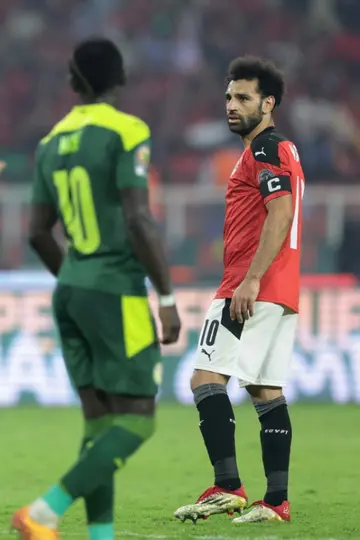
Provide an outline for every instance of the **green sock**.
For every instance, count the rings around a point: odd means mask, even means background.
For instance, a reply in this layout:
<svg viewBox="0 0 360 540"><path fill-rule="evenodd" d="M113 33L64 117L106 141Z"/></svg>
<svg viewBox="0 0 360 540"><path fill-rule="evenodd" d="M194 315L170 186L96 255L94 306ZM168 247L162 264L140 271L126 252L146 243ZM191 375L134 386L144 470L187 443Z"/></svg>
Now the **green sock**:
<svg viewBox="0 0 360 540"><path fill-rule="evenodd" d="M61 483L74 500L80 496L86 497L95 491L95 489L103 484L104 478L108 478L112 474L118 469L123 467L126 461L142 444L147 439L151 436L154 430L154 418L145 416L135 415L128 415L114 417L112 427L102 433L102 435L95 440L93 446L87 450L87 451L73 468L62 478Z"/></svg>
<svg viewBox="0 0 360 540"><path fill-rule="evenodd" d="M90 540L114 540L115 538L114 526L111 524L107 524L109 525L91 525L89 528L89 534Z"/></svg>
<svg viewBox="0 0 360 540"><path fill-rule="evenodd" d="M46 502L51 509L57 516L61 517L68 509L74 502L74 498L67 493L60 484L56 484L49 489L42 497L42 500Z"/></svg>
<svg viewBox="0 0 360 540"><path fill-rule="evenodd" d="M84 498L87 519L87 523L92 525L89 529L90 539L93 540L98 538L102 538L112 540L114 537L114 529L113 525L114 515L114 477L112 473L109 476L103 479L103 483L96 488L93 492ZM94 443L94 439L101 434L104 429L108 428L112 423L112 416L108 415L97 419L89 420L85 420L85 425L84 438L80 452L80 456L84 456L84 454Z"/></svg>

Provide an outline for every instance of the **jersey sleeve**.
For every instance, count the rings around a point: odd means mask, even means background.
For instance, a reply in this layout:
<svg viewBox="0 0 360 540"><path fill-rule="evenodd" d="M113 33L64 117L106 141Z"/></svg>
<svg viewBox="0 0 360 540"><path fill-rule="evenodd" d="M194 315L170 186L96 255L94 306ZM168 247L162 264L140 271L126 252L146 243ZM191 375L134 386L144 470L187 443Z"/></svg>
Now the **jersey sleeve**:
<svg viewBox="0 0 360 540"><path fill-rule="evenodd" d="M281 143L275 140L267 139L252 145L253 167L253 175L256 185L259 189L265 204L274 199L292 193L291 178L291 168L286 153L282 150Z"/></svg>
<svg viewBox="0 0 360 540"><path fill-rule="evenodd" d="M32 203L39 204L49 204L53 205L54 203L51 192L47 184L43 173L42 166L42 160L41 158L43 149L41 145L38 146L35 156L35 163L34 178L32 188L32 195L31 199Z"/></svg>
<svg viewBox="0 0 360 540"><path fill-rule="evenodd" d="M148 171L150 163L151 151L151 139L149 126L140 120L139 120L135 122L132 130L122 136L122 147L117 160L116 177L116 182L118 189L122 189L134 187L141 188L147 188L148 184Z"/></svg>

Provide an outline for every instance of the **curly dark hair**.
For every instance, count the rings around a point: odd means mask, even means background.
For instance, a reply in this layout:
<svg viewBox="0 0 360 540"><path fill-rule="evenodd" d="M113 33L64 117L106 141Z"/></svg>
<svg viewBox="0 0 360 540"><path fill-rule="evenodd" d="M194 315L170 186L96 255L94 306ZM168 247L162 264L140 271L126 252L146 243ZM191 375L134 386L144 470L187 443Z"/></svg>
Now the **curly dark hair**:
<svg viewBox="0 0 360 540"><path fill-rule="evenodd" d="M93 38L82 42L76 46L72 58L69 63L70 79L71 86L75 92L91 98L96 98L115 87L124 85L126 81L123 58L121 53L113 42L104 38Z"/></svg>
<svg viewBox="0 0 360 540"><path fill-rule="evenodd" d="M227 82L240 80L241 79L258 81L258 92L264 97L273 96L275 100L275 106L279 106L285 92L285 83L283 73L270 61L251 56L237 57L229 64Z"/></svg>

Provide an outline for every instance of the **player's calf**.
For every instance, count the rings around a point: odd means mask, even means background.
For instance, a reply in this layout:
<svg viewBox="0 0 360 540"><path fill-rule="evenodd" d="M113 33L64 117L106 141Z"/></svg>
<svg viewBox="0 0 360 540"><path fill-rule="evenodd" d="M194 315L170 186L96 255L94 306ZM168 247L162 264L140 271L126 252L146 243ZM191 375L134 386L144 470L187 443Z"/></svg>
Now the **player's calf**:
<svg viewBox="0 0 360 540"><path fill-rule="evenodd" d="M194 375L192 382L195 403L199 412L200 422L200 428L209 457L214 469L215 485L204 492L195 503L179 508L174 515L181 520L190 519L195 521L200 518L205 518L215 514L241 512L247 505L247 497L240 479L236 462L235 439L235 420L233 410L226 389L226 378L221 375L209 373L196 371ZM210 381L216 380L225 382L206 382L207 374Z"/></svg>
<svg viewBox="0 0 360 540"><path fill-rule="evenodd" d="M266 504L276 507L280 506L283 502L288 500L288 479L290 455L292 435L292 428L285 397L282 394L274 399L263 401L255 400L254 405L259 417L261 425L261 431L260 435L264 468L267 480L267 488L264 500Z"/></svg>
<svg viewBox="0 0 360 540"><path fill-rule="evenodd" d="M87 521L90 539L100 539L115 540L114 521L114 506L115 496L114 475L110 473L103 478L103 483L94 490L91 494L84 498ZM97 418L93 418L85 420L84 436L80 450L80 456L84 456L89 448L93 445L97 437L101 436L102 432L111 427L112 423L112 415L108 414Z"/></svg>
<svg viewBox="0 0 360 540"><path fill-rule="evenodd" d="M195 403L199 412L200 424L200 428L209 457L214 469L214 474L215 478L214 483L217 487L227 490L238 490L241 486L241 482L238 471L236 460L235 437L235 419L233 409L224 384L214 383L198 385L193 391Z"/></svg>

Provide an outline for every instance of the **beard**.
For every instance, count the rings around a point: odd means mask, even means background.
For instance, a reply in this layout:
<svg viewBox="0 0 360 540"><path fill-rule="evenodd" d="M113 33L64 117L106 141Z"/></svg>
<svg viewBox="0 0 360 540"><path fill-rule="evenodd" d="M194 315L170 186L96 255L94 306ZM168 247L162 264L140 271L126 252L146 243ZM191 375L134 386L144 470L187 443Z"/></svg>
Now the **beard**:
<svg viewBox="0 0 360 540"><path fill-rule="evenodd" d="M228 123L229 128L232 132L244 137L248 135L259 125L263 118L262 107L261 103L257 112L253 114L246 117L239 117L238 123Z"/></svg>

